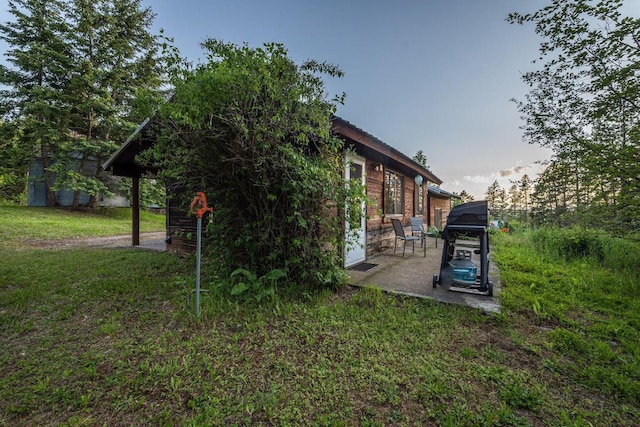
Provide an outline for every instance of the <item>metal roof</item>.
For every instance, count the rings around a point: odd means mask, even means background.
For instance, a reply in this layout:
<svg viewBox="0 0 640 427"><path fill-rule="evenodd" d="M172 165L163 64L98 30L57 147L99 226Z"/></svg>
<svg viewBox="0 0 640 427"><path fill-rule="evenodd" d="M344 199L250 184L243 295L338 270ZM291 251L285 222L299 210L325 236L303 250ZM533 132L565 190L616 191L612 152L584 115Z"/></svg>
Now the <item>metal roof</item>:
<svg viewBox="0 0 640 427"><path fill-rule="evenodd" d="M460 196L454 193L452 193L441 188L436 186L430 185L428 185L427 188L429 193L442 195L448 197L460 199Z"/></svg>

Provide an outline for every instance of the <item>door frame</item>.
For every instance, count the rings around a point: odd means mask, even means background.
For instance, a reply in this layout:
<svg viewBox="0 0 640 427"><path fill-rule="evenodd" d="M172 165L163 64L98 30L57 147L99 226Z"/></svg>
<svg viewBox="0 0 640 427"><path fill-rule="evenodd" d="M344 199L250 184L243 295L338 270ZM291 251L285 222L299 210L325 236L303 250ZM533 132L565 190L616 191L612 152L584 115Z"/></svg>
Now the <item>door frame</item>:
<svg viewBox="0 0 640 427"><path fill-rule="evenodd" d="M344 227L345 231L344 237L345 241L344 254L344 264L345 268L356 264L366 260L366 242L367 238L366 219L366 202L364 199L361 204L362 215L358 247L349 249L349 243L347 239L347 234L349 230L349 224L345 221ZM353 163L360 165L362 169L362 185L366 185L366 159L362 157L351 154L346 154L345 159L345 185L347 185L350 179L350 165ZM356 254L355 258L349 258L349 253Z"/></svg>

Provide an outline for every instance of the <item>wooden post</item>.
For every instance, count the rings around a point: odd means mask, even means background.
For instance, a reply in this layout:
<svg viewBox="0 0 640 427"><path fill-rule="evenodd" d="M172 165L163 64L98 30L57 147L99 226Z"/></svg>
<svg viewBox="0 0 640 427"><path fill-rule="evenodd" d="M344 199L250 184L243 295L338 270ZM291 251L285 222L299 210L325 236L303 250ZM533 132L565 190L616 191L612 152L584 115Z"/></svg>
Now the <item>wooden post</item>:
<svg viewBox="0 0 640 427"><path fill-rule="evenodd" d="M139 184L140 177L133 177L132 180L132 246L138 246L140 243L140 203Z"/></svg>

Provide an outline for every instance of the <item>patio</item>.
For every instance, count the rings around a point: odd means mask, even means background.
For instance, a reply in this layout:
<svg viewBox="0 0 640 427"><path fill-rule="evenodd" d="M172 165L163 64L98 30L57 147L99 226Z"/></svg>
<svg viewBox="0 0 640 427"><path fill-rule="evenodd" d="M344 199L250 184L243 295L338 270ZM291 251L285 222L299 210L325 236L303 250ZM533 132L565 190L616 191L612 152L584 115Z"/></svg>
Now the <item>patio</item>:
<svg viewBox="0 0 640 427"><path fill-rule="evenodd" d="M414 254L410 243L408 242L404 258L400 241L395 255L392 247L388 248L382 253L368 259L366 263L377 264L372 268L366 271L356 271L349 267L346 271L350 277L349 285L360 287L376 287L388 292L422 298L428 298L447 303L464 305L482 310L489 313L500 312L499 294L501 290L498 271L494 263L490 263L489 280L494 283L493 297L468 293L454 292L448 290L439 285L433 289L432 280L434 274L439 274L443 243L442 240L438 240L438 245L436 249L434 237L426 237L426 251L417 242ZM164 241L165 233L144 233L141 239L140 248L163 251L167 249ZM92 239L97 242L83 243L89 246L118 247L126 247L131 245L131 236L120 236L113 238ZM474 255L473 261L479 265L478 255Z"/></svg>
<svg viewBox="0 0 640 427"><path fill-rule="evenodd" d="M393 246L380 254L367 260L367 263L378 265L366 271L358 271L348 268L347 273L350 277L349 285L363 287L374 287L390 292L422 298L430 298L441 302L465 305L494 313L500 311L499 297L500 285L497 267L490 262L489 279L494 284L493 297L469 293L455 292L447 290L439 285L434 289L432 283L433 275L439 274L443 243L440 239L436 249L434 238L426 238L426 258L419 243L416 244L415 253L412 252L411 243L407 244L405 256L402 256L401 242L398 242L398 250L394 255ZM478 259L473 260L479 265Z"/></svg>

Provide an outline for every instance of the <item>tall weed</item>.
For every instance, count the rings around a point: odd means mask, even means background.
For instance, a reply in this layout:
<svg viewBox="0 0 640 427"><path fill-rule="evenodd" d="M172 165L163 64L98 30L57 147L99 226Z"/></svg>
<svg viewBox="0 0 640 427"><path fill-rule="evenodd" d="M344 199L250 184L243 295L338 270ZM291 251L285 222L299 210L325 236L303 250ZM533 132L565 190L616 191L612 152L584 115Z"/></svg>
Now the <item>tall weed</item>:
<svg viewBox="0 0 640 427"><path fill-rule="evenodd" d="M582 259L597 262L602 266L617 271L622 271L636 275L640 268L640 243L632 240L614 237L602 230L579 228L541 228L530 232L530 237L536 249L540 252L555 259L569 261Z"/></svg>
<svg viewBox="0 0 640 427"><path fill-rule="evenodd" d="M542 228L531 232L531 237L536 249L550 256L561 259L570 260L582 258L592 258L601 262L604 260L604 253L603 242L605 238L604 233L600 231L581 228Z"/></svg>

